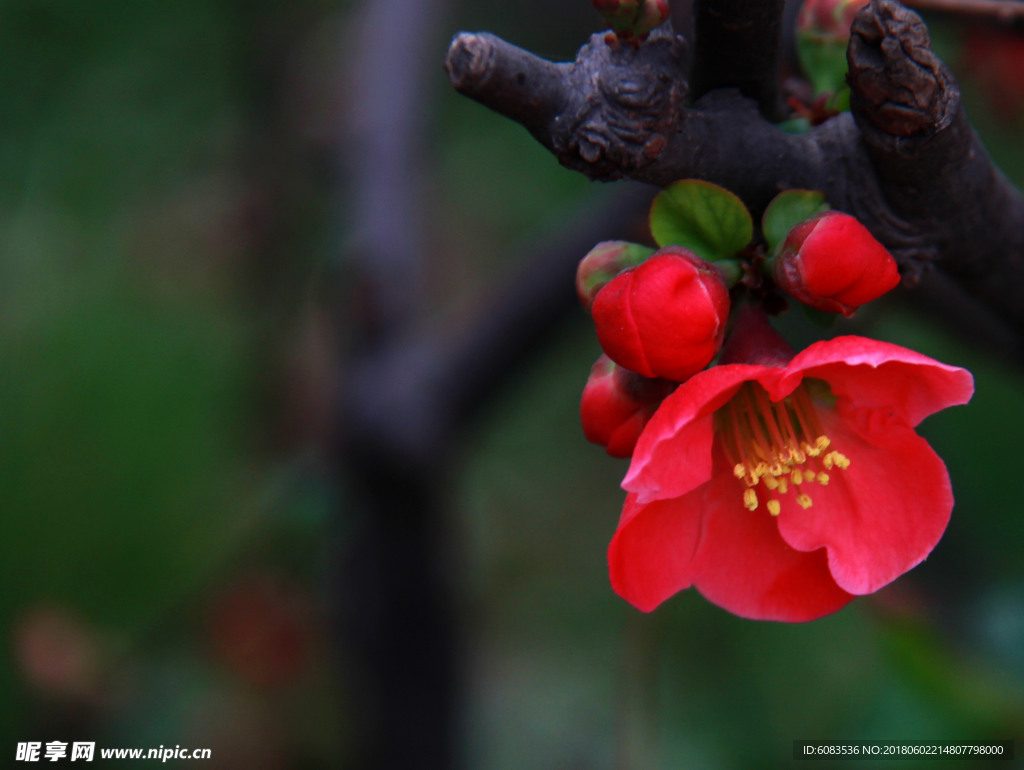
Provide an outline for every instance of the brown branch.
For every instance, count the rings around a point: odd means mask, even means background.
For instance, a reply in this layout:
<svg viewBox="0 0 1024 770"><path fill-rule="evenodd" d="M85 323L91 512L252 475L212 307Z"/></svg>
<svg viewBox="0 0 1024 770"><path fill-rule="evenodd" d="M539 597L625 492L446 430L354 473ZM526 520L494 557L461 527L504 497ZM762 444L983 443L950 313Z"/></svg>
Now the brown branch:
<svg viewBox="0 0 1024 770"><path fill-rule="evenodd" d="M562 164L600 180L628 177L663 186L681 178L703 178L735 191L756 213L781 189L799 187L823 190L832 206L855 215L896 255L907 281L913 283L930 263L937 264L985 301L1024 337L1024 307L1016 297L1024 283L1024 200L993 165L965 119L956 82L931 51L926 28L918 16L891 0L876 0L859 15L850 52L854 116L842 115L803 135L788 135L761 117L755 103L734 90L714 90L686 109L686 83L680 80L680 54L686 42L667 31L636 51L610 50L598 35L580 51L573 65L558 65L518 52L517 67L527 58L536 82L549 92L529 95L536 104L563 103L558 115L533 124L531 130ZM524 112L522 100L505 101L509 93L473 92L457 62L449 57L449 71L457 87L507 116ZM489 70L505 69L504 47L494 46L486 55Z"/></svg>
<svg viewBox="0 0 1024 770"><path fill-rule="evenodd" d="M904 5L917 10L968 16L988 17L996 20L1001 23L1010 23L1016 20L1024 19L1024 2L1017 2L1013 0L904 0Z"/></svg>

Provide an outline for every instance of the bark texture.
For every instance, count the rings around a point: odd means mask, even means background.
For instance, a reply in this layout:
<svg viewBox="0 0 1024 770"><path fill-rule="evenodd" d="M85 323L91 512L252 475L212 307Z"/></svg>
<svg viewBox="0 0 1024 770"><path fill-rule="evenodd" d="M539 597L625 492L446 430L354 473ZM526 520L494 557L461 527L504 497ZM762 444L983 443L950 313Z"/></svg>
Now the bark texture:
<svg viewBox="0 0 1024 770"><path fill-rule="evenodd" d="M665 25L638 49L607 44L603 35L594 35L572 64L553 64L489 35L460 34L454 39L445 64L452 82L459 91L522 123L564 165L599 181L626 177L663 186L682 178L700 178L733 190L757 214L782 188L822 189L832 207L857 216L897 257L905 283L915 285L926 269L937 266L978 297L1019 333L1024 332L1024 305L1016 297L1024 281L1024 199L992 163L966 118L955 79L931 50L928 30L918 15L893 0L873 0L856 18L848 51L853 109L799 136L785 133L764 117L774 115L776 92L763 85L764 72L777 72L777 44L732 48L735 60L724 77L709 75L710 67L724 67L721 54L704 53L687 72L688 43ZM761 19L771 39L778 33L765 14L781 17L781 4L759 0L709 0L696 4L696 34L740 43L748 32L738 20ZM691 80L707 93L690 104ZM697 51L710 50L698 40Z"/></svg>

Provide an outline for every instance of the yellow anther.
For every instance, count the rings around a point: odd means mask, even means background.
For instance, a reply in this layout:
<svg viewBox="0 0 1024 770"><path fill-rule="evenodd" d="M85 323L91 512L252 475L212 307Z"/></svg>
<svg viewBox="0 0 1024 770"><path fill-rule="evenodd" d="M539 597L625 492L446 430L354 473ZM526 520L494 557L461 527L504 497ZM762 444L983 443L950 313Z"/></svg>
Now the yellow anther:
<svg viewBox="0 0 1024 770"><path fill-rule="evenodd" d="M837 451L831 451L823 459L823 465L828 469L832 469L833 465L838 468L844 470L849 467L850 461L846 456Z"/></svg>
<svg viewBox="0 0 1024 770"><path fill-rule="evenodd" d="M813 505L807 485L815 483L825 486L830 482L829 470L849 468L850 460L840 452L831 450L831 441L826 435L812 395L814 388L797 387L789 396L773 401L765 388L755 381L743 384L729 402L715 413L715 434L737 480L742 481L742 504L748 510L758 510L762 498L770 515L779 516L782 505L781 498L793 487L796 503L805 509ZM758 488L763 483L764 497Z"/></svg>
<svg viewBox="0 0 1024 770"><path fill-rule="evenodd" d="M754 511L758 506L758 502L756 492L754 489L748 488L743 492L744 507L749 510Z"/></svg>

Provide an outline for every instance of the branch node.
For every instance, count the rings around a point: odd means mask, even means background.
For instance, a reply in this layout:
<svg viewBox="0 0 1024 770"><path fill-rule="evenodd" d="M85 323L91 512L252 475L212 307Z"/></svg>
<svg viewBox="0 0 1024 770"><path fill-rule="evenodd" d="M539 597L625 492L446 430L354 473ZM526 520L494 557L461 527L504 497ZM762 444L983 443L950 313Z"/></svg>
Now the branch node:
<svg viewBox="0 0 1024 770"><path fill-rule="evenodd" d="M875 0L861 10L854 21L848 50L849 78L853 111L863 131L866 124L891 137L924 137L936 133L950 123L959 106L959 91L949 72L932 51L928 31L920 17L894 0Z"/></svg>

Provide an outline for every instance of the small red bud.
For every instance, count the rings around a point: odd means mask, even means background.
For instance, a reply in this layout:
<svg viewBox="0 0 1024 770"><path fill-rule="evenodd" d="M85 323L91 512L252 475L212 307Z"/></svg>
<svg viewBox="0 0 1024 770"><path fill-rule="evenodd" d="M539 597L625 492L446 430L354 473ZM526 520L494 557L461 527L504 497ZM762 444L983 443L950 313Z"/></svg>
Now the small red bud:
<svg viewBox="0 0 1024 770"><path fill-rule="evenodd" d="M687 249L675 245L660 250L639 266L621 273L597 293L591 309L599 341L606 354L617 363L646 377L659 377L681 382L702 369L713 359L721 346L730 306L728 289L721 275L715 268Z"/></svg>
<svg viewBox="0 0 1024 770"><path fill-rule="evenodd" d="M580 414L585 436L589 441L604 446L610 456L623 458L630 457L641 432L661 401L675 388L675 383L660 379L648 379L615 364L606 355L602 355L593 366L582 396Z"/></svg>
<svg viewBox="0 0 1024 770"><path fill-rule="evenodd" d="M647 37L649 32L666 20L670 14L667 0L591 0L592 4L613 30L619 41L637 45Z"/></svg>
<svg viewBox="0 0 1024 770"><path fill-rule="evenodd" d="M669 8L667 0L644 0L634 25L632 31L641 41L654 29L664 22L669 17Z"/></svg>
<svg viewBox="0 0 1024 770"><path fill-rule="evenodd" d="M883 245L876 240L867 229L852 216L836 211L827 211L796 225L790 232L773 264L773 277L779 287L798 300L816 309L850 316L858 307L883 295L899 283L899 275L895 261Z"/></svg>
<svg viewBox="0 0 1024 770"><path fill-rule="evenodd" d="M654 253L654 249L624 241L604 241L596 245L581 261L577 269L576 282L576 289L580 300L585 309L589 310L597 292L623 270L638 265Z"/></svg>

